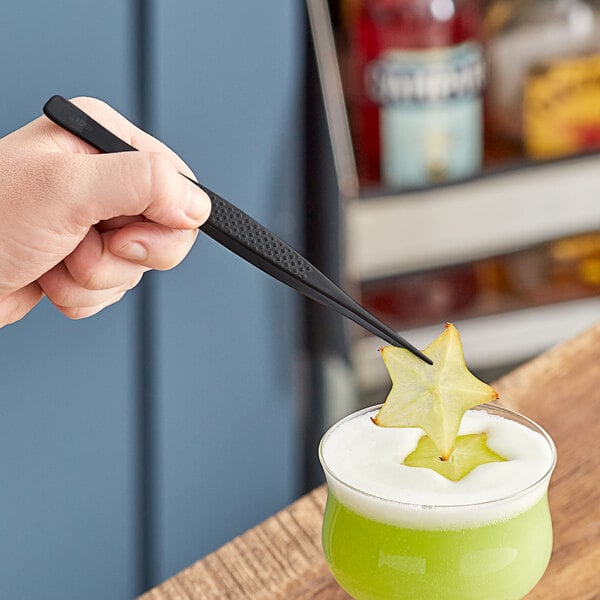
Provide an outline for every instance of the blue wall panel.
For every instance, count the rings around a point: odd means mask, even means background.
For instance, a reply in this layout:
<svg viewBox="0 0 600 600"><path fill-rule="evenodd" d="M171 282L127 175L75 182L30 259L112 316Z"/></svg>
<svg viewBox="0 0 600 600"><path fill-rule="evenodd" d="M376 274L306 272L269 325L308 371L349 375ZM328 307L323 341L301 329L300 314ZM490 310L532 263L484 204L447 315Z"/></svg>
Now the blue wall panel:
<svg viewBox="0 0 600 600"><path fill-rule="evenodd" d="M22 321L0 331L0 598L59 600L67 598L103 599L132 597L137 590L136 553L135 402L135 297L91 319L72 323L44 302ZM41 114L42 104L53 93L69 96L82 94L100 96L134 118L131 33L133 23L130 3L119 0L64 0L60 2L27 0L0 3L0 136Z"/></svg>
<svg viewBox="0 0 600 600"><path fill-rule="evenodd" d="M299 300L294 294L202 235L188 260L174 271L150 277L148 287L92 319L71 323L45 302L21 322L0 330L0 598L88 599L127 598L137 594L144 571L156 583L287 504L299 490L297 357L299 330ZM146 58L149 114L147 124L188 161L201 179L295 245L300 238L302 70L303 24L302 3L295 0L262 0L253 3L180 0L65 0L61 3L27 0L17 3L0 2L0 136L38 116L50 94L98 96L138 123L141 88L138 35L144 26L150 53ZM140 478L139 393L146 393L151 423L146 442L151 467L150 519L139 520L140 496L146 488ZM142 553L140 524L149 526L149 554ZM144 385L140 385L139 357L147 356ZM143 314L147 334L140 335Z"/></svg>
<svg viewBox="0 0 600 600"><path fill-rule="evenodd" d="M126 302L92 319L76 323L67 321L47 305L41 306L25 320L0 332L0 498L0 598L101 598L131 597L136 590L134 452L132 400L135 396L131 380L133 350L132 345L131 302Z"/></svg>
<svg viewBox="0 0 600 600"><path fill-rule="evenodd" d="M298 299L288 290L202 235L188 261L166 277L156 278L158 371L157 386L157 576L163 579L288 503L298 491L298 474L295 363L298 344ZM200 180L293 243L299 238L300 148L302 94L301 77L303 34L302 4L294 0L263 0L256 2L194 2L158 0L154 14L152 123L155 133L175 148L194 170Z"/></svg>
<svg viewBox="0 0 600 600"><path fill-rule="evenodd" d="M52 94L59 93L64 96L91 95L105 99L131 118L135 117L133 99L135 93L134 60L133 51L135 23L131 0L104 0L98 3L91 0L63 0L59 2L49 2L42 0L22 0L18 2L0 2L0 79L2 86L0 97L0 135L4 135L40 115L43 104Z"/></svg>

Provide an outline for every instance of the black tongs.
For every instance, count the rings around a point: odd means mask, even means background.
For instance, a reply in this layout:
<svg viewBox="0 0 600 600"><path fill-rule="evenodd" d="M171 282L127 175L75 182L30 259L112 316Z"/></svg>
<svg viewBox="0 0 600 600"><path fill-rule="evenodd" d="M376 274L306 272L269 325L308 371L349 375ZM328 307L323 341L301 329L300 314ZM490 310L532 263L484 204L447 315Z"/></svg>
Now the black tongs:
<svg viewBox="0 0 600 600"><path fill-rule="evenodd" d="M212 191L182 174L186 178L206 192L211 199L212 209L209 219L202 225L201 230L230 250L268 274L309 297L339 312L387 342L405 348L431 365L430 359L361 306L318 270L306 259L265 227ZM138 150L113 134L72 103L56 94L48 100L43 109L45 115L55 123L103 153L123 152Z"/></svg>

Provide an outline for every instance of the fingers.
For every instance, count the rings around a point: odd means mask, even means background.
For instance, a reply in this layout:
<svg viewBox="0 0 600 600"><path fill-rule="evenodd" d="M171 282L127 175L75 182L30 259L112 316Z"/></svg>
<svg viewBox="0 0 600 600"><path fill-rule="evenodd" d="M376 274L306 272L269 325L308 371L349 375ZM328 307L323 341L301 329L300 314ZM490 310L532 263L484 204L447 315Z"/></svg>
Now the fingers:
<svg viewBox="0 0 600 600"><path fill-rule="evenodd" d="M70 275L78 286L88 290L104 290L122 287L148 269L164 270L173 268L183 260L191 248L197 236L197 230L176 230L146 221L130 222L121 228L100 233L93 227L85 238L73 252L65 258L64 263Z"/></svg>
<svg viewBox="0 0 600 600"><path fill-rule="evenodd" d="M155 202L145 211L140 209L135 213L114 213L104 219L124 214L143 214L150 219L162 224L174 227L190 228L185 222L176 225L170 220L169 212L175 208L167 202L163 207L162 202L168 198L179 205L185 197L185 214L194 222L192 227L199 227L208 217L211 205L207 196L201 189L186 181L180 174L184 173L194 181L198 181L191 169L174 151L160 141L137 127L106 103L94 98L78 97L71 101L116 135L145 155L143 159L133 153L119 153L120 158L127 162L131 161L136 163L126 170L140 196L154 196ZM68 134L84 152L97 152L84 142ZM164 159L175 168L169 170ZM142 168L138 170L138 162L143 162ZM173 169L180 175L174 178Z"/></svg>
<svg viewBox="0 0 600 600"><path fill-rule="evenodd" d="M115 235L116 231L108 231L100 234L96 229L92 227L84 239L70 255L66 257L62 263L61 270L53 275L60 280L54 281L50 284L57 287L56 292L44 289L51 299L62 306L92 306L95 298L103 298L93 294L89 294L90 301L85 300L88 291L100 291L105 293L115 289L119 292L130 288L138 281L142 274L150 268L124 259L117 256L110 251L111 238ZM57 295L63 293L64 297Z"/></svg>
<svg viewBox="0 0 600 600"><path fill-rule="evenodd" d="M44 161L37 159L35 163L38 170L47 167L41 177L45 190L69 191L65 199L70 207L70 218L78 217L77 224L81 226L86 221L88 225L116 217L142 214L149 219L170 227L185 229L198 228L207 219L210 212L210 201L203 191L180 174L183 173L195 180L194 174L177 154L161 142L138 128L105 103L93 98L74 98L73 102L107 128L140 151L101 155L90 146L42 116L19 134L37 140L56 157L46 156Z"/></svg>
<svg viewBox="0 0 600 600"><path fill-rule="evenodd" d="M128 290L135 286L142 277L141 271L136 278L120 286L103 290L89 290L77 284L71 276L64 263L60 263L41 277L38 281L41 288L58 310L71 319L79 319L91 316L120 300Z"/></svg>
<svg viewBox="0 0 600 600"><path fill-rule="evenodd" d="M192 175L186 165L173 153L156 140L138 130L129 133L139 138L130 140L141 148L148 148L153 151L98 155L79 153L69 155L69 182L71 218L78 220L75 229L87 227L85 236L78 246L56 266L39 279L40 285L48 297L63 314L74 319L90 316L118 300L141 279L144 272L150 269L166 270L174 267L187 255L197 236L198 228L210 216L210 202L205 193L181 175L180 171ZM126 128L130 125L119 116L112 116ZM112 130L129 142L128 136L120 132L117 127ZM96 227L89 228L89 223L97 223Z"/></svg>
<svg viewBox="0 0 600 600"><path fill-rule="evenodd" d="M157 139L135 126L106 103L94 98L78 97L71 101L116 135L145 155L144 159L131 157L137 153L120 153L121 158L135 162L142 161L144 168L137 172L136 164L132 166L133 172L127 171L134 181L144 181L134 185L142 196L147 196L149 192L154 191L156 200L154 205L148 207L148 212L139 209L137 213L125 213L111 214L108 218L124 214L143 214L151 220L172 227L188 228L185 223L178 225L168 222L170 211L174 208L167 203L163 207L160 201L170 197L172 201L180 205L181 201L186 198L184 210L188 218L195 222L193 227L199 227L209 216L211 205L207 195L198 187L185 180L180 174L184 173L194 181L198 181L191 169L174 151ZM179 175L174 178L173 169L168 169L164 161L165 157ZM89 151L89 147L84 141L76 140ZM154 219L152 215L158 215Z"/></svg>
<svg viewBox="0 0 600 600"><path fill-rule="evenodd" d="M148 219L165 226L180 229L195 229L201 226L209 216L211 204L207 194L184 177L175 169L168 158L158 153L129 152L94 156L78 154L68 156L69 169L58 177L68 177L68 184L54 184L55 189L68 190L69 218L79 226L123 216L143 215Z"/></svg>
<svg viewBox="0 0 600 600"><path fill-rule="evenodd" d="M174 151L157 139L134 125L106 103L98 99L87 97L78 97L71 100L76 105L91 116L109 130L139 151L162 154L166 156L177 170L196 180L195 175L189 167ZM90 148L86 143L71 135L84 152L90 152ZM91 152L96 152L92 148Z"/></svg>
<svg viewBox="0 0 600 600"><path fill-rule="evenodd" d="M173 229L145 221L131 224L117 231L110 237L109 246L111 253L127 261L131 261L149 268L160 270L166 270L172 268L181 262L191 249L198 235L198 230L189 231Z"/></svg>
<svg viewBox="0 0 600 600"><path fill-rule="evenodd" d="M39 284L52 303L68 317L77 319L92 315L118 300L139 282L144 272L150 269L167 270L180 263L190 250L197 236L197 230L177 230L146 221L132 221L119 228L100 232L93 228L75 250L61 262L39 279Z"/></svg>
<svg viewBox="0 0 600 600"><path fill-rule="evenodd" d="M139 151L100 155L96 150L42 116L2 140L2 191L0 203L7 208L0 223L0 255L5 257L0 276L5 294L0 300L0 326L18 319L31 309L46 292L53 303L69 316L76 318L87 316L114 302L139 281L144 272L150 269L168 269L178 264L191 248L199 228L210 215L210 201L205 193L180 173L196 179L188 166L168 147L136 127L103 102L89 98L76 98L74 103Z"/></svg>
<svg viewBox="0 0 600 600"><path fill-rule="evenodd" d="M4 298L0 299L0 328L6 325L16 322L28 313L40 300L44 295L37 281L15 291Z"/></svg>
<svg viewBox="0 0 600 600"><path fill-rule="evenodd" d="M71 98L72 102L106 128L124 141L140 151L159 153L165 155L177 170L196 180L195 176L189 167L174 151L154 137L140 129L105 102L95 98L87 97ZM46 116L42 116L26 126L33 129L35 137L49 149L66 153L93 154L98 154L97 150L74 135L66 131L51 121Z"/></svg>

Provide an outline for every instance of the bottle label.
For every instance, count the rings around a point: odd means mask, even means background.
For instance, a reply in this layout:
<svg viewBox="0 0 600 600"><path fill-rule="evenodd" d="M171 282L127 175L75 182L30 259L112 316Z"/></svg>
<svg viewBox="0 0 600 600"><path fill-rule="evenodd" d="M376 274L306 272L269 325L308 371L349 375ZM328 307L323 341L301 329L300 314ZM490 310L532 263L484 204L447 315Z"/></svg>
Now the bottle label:
<svg viewBox="0 0 600 600"><path fill-rule="evenodd" d="M543 159L563 156L594 149L600 148L600 53L592 55L576 57L539 64L530 69L524 84L523 111L524 142L527 152L532 158Z"/></svg>
<svg viewBox="0 0 600 600"><path fill-rule="evenodd" d="M480 168L482 153L482 112L481 93L484 81L484 65L480 46L472 41L455 47L421 50L390 50L368 66L365 73L367 94L380 108L382 174L386 183L393 186L416 186L469 176Z"/></svg>

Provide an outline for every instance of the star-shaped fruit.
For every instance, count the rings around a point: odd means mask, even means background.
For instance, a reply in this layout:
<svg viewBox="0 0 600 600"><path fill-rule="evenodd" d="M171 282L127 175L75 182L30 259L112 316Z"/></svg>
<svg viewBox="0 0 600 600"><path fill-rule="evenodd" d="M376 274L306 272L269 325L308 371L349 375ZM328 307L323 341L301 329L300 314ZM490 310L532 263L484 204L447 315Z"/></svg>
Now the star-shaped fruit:
<svg viewBox="0 0 600 600"><path fill-rule="evenodd" d="M487 433L476 433L457 436L454 450L450 458L445 461L440 459L438 450L429 437L425 435L421 437L415 450L405 458L404 464L408 466L428 468L453 481L457 481L463 478L479 465L494 462L503 462L507 460L492 450L487 445Z"/></svg>
<svg viewBox="0 0 600 600"><path fill-rule="evenodd" d="M453 451L461 420L465 412L473 407L498 398L497 392L468 371L465 362L459 333L452 324L446 323L443 333L422 352L433 360L433 365L429 365L405 349L392 346L382 348L381 352L392 381L392 388L383 405L373 420L376 425L384 427L421 427L437 447L441 460L448 460Z"/></svg>

